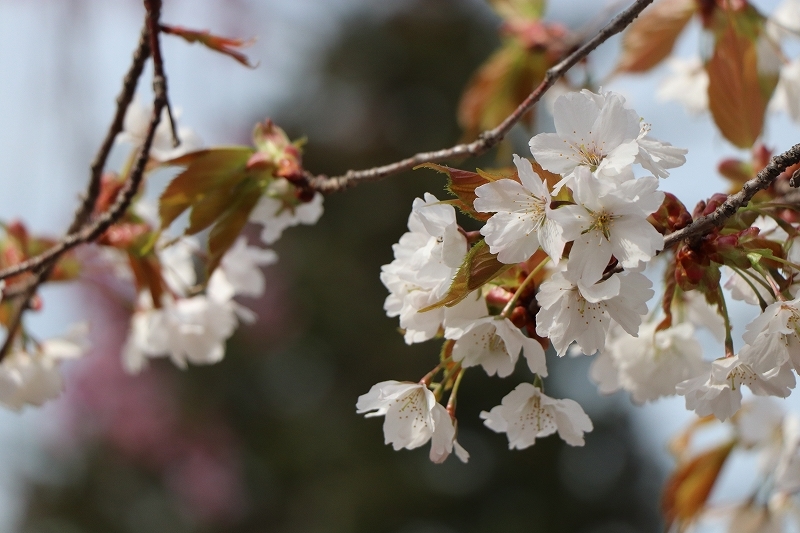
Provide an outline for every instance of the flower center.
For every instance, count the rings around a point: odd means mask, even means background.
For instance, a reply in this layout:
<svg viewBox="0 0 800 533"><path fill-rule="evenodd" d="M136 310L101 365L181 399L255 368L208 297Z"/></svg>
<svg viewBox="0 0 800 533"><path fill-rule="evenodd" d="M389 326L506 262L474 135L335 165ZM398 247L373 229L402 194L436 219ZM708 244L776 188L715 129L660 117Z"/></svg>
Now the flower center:
<svg viewBox="0 0 800 533"><path fill-rule="evenodd" d="M594 143L593 143L588 146L583 144L575 147L582 160L583 163L590 167L591 171L595 172L605 157L606 157Z"/></svg>
<svg viewBox="0 0 800 533"><path fill-rule="evenodd" d="M604 211L594 212L588 209L587 210L593 217L592 225L581 233L584 234L593 231L598 231L602 233L607 240L610 240L610 229L613 222L617 217L610 213Z"/></svg>

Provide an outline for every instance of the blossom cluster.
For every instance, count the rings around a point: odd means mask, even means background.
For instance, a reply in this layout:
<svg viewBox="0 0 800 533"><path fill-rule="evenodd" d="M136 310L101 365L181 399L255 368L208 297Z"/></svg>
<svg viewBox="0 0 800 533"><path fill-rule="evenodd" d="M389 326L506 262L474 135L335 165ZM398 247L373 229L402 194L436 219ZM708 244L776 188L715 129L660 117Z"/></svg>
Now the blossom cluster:
<svg viewBox="0 0 800 533"><path fill-rule="evenodd" d="M551 344L559 357L571 350L589 355L606 352L613 343L606 341L614 330L636 337L654 292L650 281L640 270L663 249L663 237L648 218L663 205L665 196L659 189L659 180L685 161L685 151L650 137L649 128L617 93L596 94L586 90L559 96L554 105L555 133L538 134L530 140L531 153L541 172L537 174L531 160L514 155L515 176L490 180L474 189L474 200L466 212L489 217L480 231L483 240L471 248L465 233L457 224L455 208L430 194L414 202L406 233L394 247L395 260L382 268L381 279L390 292L384 308L389 316L398 316L407 344L443 337L445 344L439 365L418 383L382 382L358 400L358 411L385 416L384 438L396 448L414 448L432 440L431 458L443 460L441 438L455 446L455 403L461 377L467 368L481 366L490 376L507 377L513 373L521 352L535 378L533 383L521 383L495 407L480 414L489 429L507 434L510 448L526 448L542 437L556 432L570 445L582 445L593 424L576 401L545 396L542 379L548 375L544 346ZM460 273L474 264L479 246L486 246L501 268L480 287L453 299L447 299L457 288ZM427 400L415 403L420 412L415 418L404 416L410 398L392 392L398 387L411 387ZM443 418L441 400L449 390L448 418ZM541 177L544 172L558 177L554 184ZM634 164L646 173L636 178Z"/></svg>
<svg viewBox="0 0 800 533"><path fill-rule="evenodd" d="M153 358L167 358L182 369L191 364L212 364L224 359L225 343L241 322L252 322L256 318L253 312L235 300L239 296L255 298L264 294L266 282L261 268L275 263L279 257L273 250L250 245L229 213L244 212L248 221L262 226L261 240L268 245L274 244L288 227L316 223L322 214L322 196L301 191L294 182L301 174L299 145L289 142L282 130L268 121L257 126L254 135L255 148L203 150L199 137L187 127L175 127L175 140L169 114L165 109L148 153L148 188L156 178L158 169L167 166L185 166L183 183L180 174L162 193L159 206L151 205L147 191L136 197L129 211L99 238L95 247L75 262L72 276L116 286L123 284L126 290L116 291L133 297L130 330L122 352L122 365L129 373L139 373ZM38 405L59 395L63 386L60 371L61 361L80 357L87 352L87 325L76 326L66 337L37 342L22 324L19 332L10 333L0 359L0 403L17 410L26 404ZM250 188L241 187L250 196L232 199L234 211L227 205L221 205L205 251L198 234L209 222L197 228L193 215L177 237L168 232L175 217L165 217L165 195L175 191L183 199L195 184L198 173L214 172L221 162L232 169L218 175L218 181L245 178ZM94 214L107 210L131 170L131 163L143 145L152 112L136 97L128 108L117 144L131 148L130 156L120 175L113 173L104 174ZM216 191L200 191L184 209L201 204ZM228 241L213 241L215 232L231 234ZM20 243L29 241L24 231L16 229ZM180 114L174 109L171 116L176 119Z"/></svg>

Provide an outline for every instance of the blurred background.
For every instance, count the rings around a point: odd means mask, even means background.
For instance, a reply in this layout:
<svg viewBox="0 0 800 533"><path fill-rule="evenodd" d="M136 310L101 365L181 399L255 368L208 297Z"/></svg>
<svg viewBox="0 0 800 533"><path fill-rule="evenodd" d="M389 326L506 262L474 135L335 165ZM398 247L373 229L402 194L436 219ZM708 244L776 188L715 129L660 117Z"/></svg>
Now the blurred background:
<svg viewBox="0 0 800 533"><path fill-rule="evenodd" d="M408 347L381 309L387 292L378 279L380 266L392 260L391 246L404 231L412 200L426 191L442 196L442 177L423 169L326 198L324 215L318 226L291 228L277 244L280 263L266 270L268 292L261 300L241 300L260 315L257 324L240 328L221 364L182 371L161 360L135 379L124 374L118 357L129 314L123 305L89 285L46 288L44 309L30 323L41 336L60 334L76 319L87 318L92 326L93 353L67 367L67 394L43 408L0 413L0 530L29 533L181 533L185 532L382 533L564 532L621 533L659 530L658 497L671 463L665 447L667 438L692 418L677 398L635 408L625 394L601 398L587 378L589 359L549 359L548 395L576 398L596 425L584 448L571 448L553 436L524 451L508 451L506 437L483 428L478 413L495 405L520 381L491 379L477 371L466 374L459 403L459 440L472 455L467 466L451 459L441 466L429 463L426 449L395 452L383 444L381 421L355 415L354 401L374 383L388 379L417 380L437 362L437 342ZM305 168L329 174L390 162L418 151L449 146L461 138L455 118L458 99L471 74L498 45L499 18L480 0L165 0L163 22L231 36L259 38L247 53L259 66L254 71L202 48L164 36L164 52L172 103L181 109L180 123L195 130L208 145L249 144L252 125L270 116L294 138L307 136ZM88 164L110 121L115 98L139 34L144 10L137 0L0 0L0 212L4 220L23 219L33 232L59 235L66 226L88 175ZM719 157L736 153L715 131L707 117L691 118L676 104L661 104L652 97L663 69L648 77L613 79L607 87L625 93L634 108L653 125L653 136L690 149L687 165L674 171L664 186L689 205L726 187L714 170ZM548 17L576 29L608 13L605 3L577 0L552 3ZM777 116L765 135L778 151L797 139L797 127ZM607 73L617 54L619 40L611 40L592 57L592 68ZM694 26L679 42L678 53L696 51L698 31ZM530 132L519 129L512 137L517 153L524 154ZM463 163L464 168L497 166L493 155ZM553 130L548 113L539 113L536 128ZM156 194L170 176L161 174L148 185ZM109 167L117 168L126 153L118 149ZM150 94L148 73L139 87L142 97ZM775 2L756 2L768 11Z"/></svg>

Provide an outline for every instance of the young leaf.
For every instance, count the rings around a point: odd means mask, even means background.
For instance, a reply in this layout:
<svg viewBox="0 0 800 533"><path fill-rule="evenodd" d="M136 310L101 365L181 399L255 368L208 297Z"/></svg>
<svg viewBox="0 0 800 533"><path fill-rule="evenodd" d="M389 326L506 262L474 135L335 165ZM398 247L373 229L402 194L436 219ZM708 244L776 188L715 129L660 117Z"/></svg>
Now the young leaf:
<svg viewBox="0 0 800 533"><path fill-rule="evenodd" d="M512 178L508 176L480 171L477 173L449 167L433 163L425 163L413 168L415 169L426 168L448 175L446 190L458 198L451 203L464 213L478 220L485 221L490 218L491 213L481 213L474 210L473 203L476 198L474 190L481 185L505 178Z"/></svg>
<svg viewBox="0 0 800 533"><path fill-rule="evenodd" d="M681 531L696 517L703 508L725 462L736 443L730 442L700 454L690 461L680 466L667 481L662 499L662 509L668 530L676 521Z"/></svg>
<svg viewBox="0 0 800 533"><path fill-rule="evenodd" d="M473 76L463 94L458 109L458 120L467 138L473 138L481 131L496 127L527 97L530 92L543 78L548 66L544 51L528 51L516 41L508 40L505 45L488 59ZM524 118L529 123L533 120L533 114L529 112Z"/></svg>
<svg viewBox="0 0 800 533"><path fill-rule="evenodd" d="M240 63L250 68L254 68L258 65L253 65L245 55L236 49L246 47L252 45L255 41L255 39L246 40L222 37L211 34L208 30L191 30L186 28L175 26L161 25L161 32L174 35L181 37L191 44L197 42L215 51L231 57Z"/></svg>
<svg viewBox="0 0 800 533"><path fill-rule="evenodd" d="M209 236L209 256L207 270L209 277L218 265L223 256L234 243L248 221L250 214L264 191L261 185L257 180L248 180L241 183L233 195L233 199L227 211L221 216L212 229Z"/></svg>
<svg viewBox="0 0 800 533"><path fill-rule="evenodd" d="M419 311L423 312L444 306L452 307L464 299L473 291L493 279L512 266L498 261L496 254L490 253L489 247L483 239L473 246L455 276L447 293L442 300Z"/></svg>
<svg viewBox="0 0 800 533"><path fill-rule="evenodd" d="M253 148L243 147L232 147L197 151L167 162L166 165L185 166L187 167L170 182L160 197L159 210L162 228L166 228L187 209L208 195L212 195L221 189L230 189L247 176L245 169L247 162L254 152Z"/></svg>
<svg viewBox="0 0 800 533"><path fill-rule="evenodd" d="M725 138L739 148L749 148L756 142L762 131L767 104L777 84L778 76L774 68L768 68L773 61L767 57L775 53L770 44L757 46L758 39L767 39L763 27L763 18L751 8L743 12L734 13L720 10L716 43L713 54L706 66L709 77L709 106L713 119ZM759 65L759 58L764 63Z"/></svg>
<svg viewBox="0 0 800 533"><path fill-rule="evenodd" d="M648 71L667 57L671 52L677 38L697 10L697 2L693 0L661 0L648 9L631 24L623 36L622 44L623 48L622 55L616 68L616 72L639 73Z"/></svg>
<svg viewBox="0 0 800 533"><path fill-rule="evenodd" d="M546 8L546 0L488 0L494 10L503 18L507 20L514 20L521 19L536 20L542 17Z"/></svg>

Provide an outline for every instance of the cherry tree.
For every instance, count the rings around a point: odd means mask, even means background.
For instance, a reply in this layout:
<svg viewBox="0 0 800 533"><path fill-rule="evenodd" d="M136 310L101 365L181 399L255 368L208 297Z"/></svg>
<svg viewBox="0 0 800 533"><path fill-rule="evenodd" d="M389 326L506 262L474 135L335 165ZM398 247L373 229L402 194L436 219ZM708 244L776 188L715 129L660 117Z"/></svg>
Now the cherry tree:
<svg viewBox="0 0 800 533"><path fill-rule="evenodd" d="M796 513L800 474L796 415L786 414L767 397L789 397L800 369L799 229L800 143L778 154L761 141L769 109L784 112L800 123L798 60L785 55L786 43L800 36L800 1L786 0L772 13L762 13L747 0L634 0L594 34L585 35L544 19L544 0L488 0L503 21L503 46L482 65L464 91L458 115L467 142L334 177L303 167L303 140L293 140L269 118L253 127L252 146L203 147L198 135L182 124L171 102L161 40L172 36L203 45L251 67L242 50L247 41L166 24L161 19L161 0L144 0L147 15L108 130L91 166L89 184L72 222L60 239L30 235L22 223L6 225L0 260L6 338L0 349L0 403L13 410L55 399L63 388L60 365L85 353L86 324L73 325L63 337L39 341L27 331L25 317L40 306L39 288L48 282L77 280L86 264L86 248L135 290L129 333L119 361L128 373L140 373L152 359L167 358L180 369L222 361L229 337L255 315L234 298L264 293L262 268L278 261L270 247L297 225L324 224L323 198L415 169L431 169L447 176L447 197L423 191L410 207L407 230L393 247L394 260L375 273L388 291L383 311L398 323L406 344L438 343L440 356L424 376L375 376L379 382L355 400L357 413L383 417L384 441L396 450L430 446L430 459L439 464L453 454L466 463L470 452L458 443L458 400L466 371L513 378L521 355L533 379L511 384L499 406L488 405L480 416L488 430L507 435L509 449L524 449L555 433L570 446L582 446L593 423L576 400L545 395L548 357L592 357L591 377L602 394L625 390L637 404L678 395L700 419L674 442L679 465L664 489L663 510L667 525L683 532L715 509L707 500L724 464L736 450L758 450L763 457L757 490L731 512L731 531L781 531ZM668 188L670 171L683 165L688 150L652 136L650 126L620 94L593 85L590 58L597 46L620 32L623 45L613 74L640 74L668 61L672 73L660 88L659 97L677 100L693 113L709 112L722 137L749 156L709 163L731 182L731 193L718 193L689 210ZM470 159L502 145L511 131L528 127L528 153L511 154L494 169L467 169ZM711 44L705 58L685 62L670 57L678 36L696 18ZM727 440L697 454L688 444L697 431L713 423L731 427ZM733 299L750 304L753 317L735 351L728 304ZM151 172L168 167L180 169L152 207L143 197ZM551 101L555 133L529 131L546 97ZM147 62L153 63L153 101L146 103L136 93ZM720 339L716 352L704 354L696 333L704 328ZM130 155L120 169L107 168L113 146L128 146ZM248 223L261 226L260 243L249 242L242 233ZM459 216L484 224L476 232L463 229Z"/></svg>

